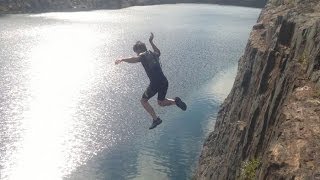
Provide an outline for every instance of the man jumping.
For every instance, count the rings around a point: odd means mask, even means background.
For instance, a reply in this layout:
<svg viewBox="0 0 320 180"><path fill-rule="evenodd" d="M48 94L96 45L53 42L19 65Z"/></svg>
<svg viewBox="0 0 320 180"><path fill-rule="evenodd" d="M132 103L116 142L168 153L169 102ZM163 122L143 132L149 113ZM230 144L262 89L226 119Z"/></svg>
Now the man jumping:
<svg viewBox="0 0 320 180"><path fill-rule="evenodd" d="M167 79L162 70L159 60L160 55L160 51L153 42L154 36L152 32L149 41L154 51L147 50L146 45L139 41L133 46L133 50L138 56L121 59L116 60L115 63L116 65L122 62L132 63L136 63L141 62L146 72L146 73L150 80L150 84L149 85L143 94L141 99L141 103L145 110L152 116L153 120L152 124L148 129L153 129L158 125L162 123L162 121L156 114L154 110L148 101L153 96L158 93L158 104L163 107L164 106L176 105L184 111L187 109L187 105L178 97L174 99L169 99L165 97L167 93L168 83Z"/></svg>

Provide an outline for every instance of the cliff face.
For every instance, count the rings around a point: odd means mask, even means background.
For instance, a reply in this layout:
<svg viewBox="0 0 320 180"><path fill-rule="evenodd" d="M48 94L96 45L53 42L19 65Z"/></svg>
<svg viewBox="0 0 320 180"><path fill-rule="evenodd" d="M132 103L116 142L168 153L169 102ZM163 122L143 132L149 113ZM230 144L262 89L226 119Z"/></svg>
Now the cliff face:
<svg viewBox="0 0 320 180"><path fill-rule="evenodd" d="M115 9L138 5L168 4L177 3L209 3L230 5L234 5L254 7L262 7L266 4L266 0L0 0L0 13L13 13L36 12L59 11L75 11L97 9Z"/></svg>
<svg viewBox="0 0 320 180"><path fill-rule="evenodd" d="M320 179L320 0L270 0L267 5L262 11L257 23L253 28L244 55L240 58L238 71L233 88L223 104L218 116L214 131L209 136L204 144L195 179L210 179L214 180L235 179L244 179L240 172L245 170L244 162L256 161L258 165L254 168L255 179L288 179L315 180Z"/></svg>

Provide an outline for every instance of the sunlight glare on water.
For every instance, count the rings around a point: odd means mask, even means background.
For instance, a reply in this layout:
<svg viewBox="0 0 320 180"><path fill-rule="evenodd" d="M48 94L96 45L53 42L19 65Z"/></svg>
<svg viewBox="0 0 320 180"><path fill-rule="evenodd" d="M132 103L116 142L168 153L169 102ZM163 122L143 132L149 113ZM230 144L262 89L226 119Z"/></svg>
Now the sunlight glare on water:
<svg viewBox="0 0 320 180"><path fill-rule="evenodd" d="M75 123L78 126L85 126L72 121L78 120L73 117L76 113L78 102L81 95L81 91L92 86L95 68L95 49L99 42L99 33L92 30L89 26L77 25L58 25L41 29L41 35L40 42L35 46L30 47L27 61L31 64L28 70L30 77L29 87L31 94L31 98L28 111L24 112L23 131L23 139L20 143L20 147L15 154L17 164L15 164L13 170L8 176L12 179L59 179L65 174L70 173L76 165L84 162L89 157L82 154L89 153L93 154L100 150L99 146L95 146L95 151L91 152L85 152L87 144L82 138L77 137L79 134L76 129L70 129Z"/></svg>

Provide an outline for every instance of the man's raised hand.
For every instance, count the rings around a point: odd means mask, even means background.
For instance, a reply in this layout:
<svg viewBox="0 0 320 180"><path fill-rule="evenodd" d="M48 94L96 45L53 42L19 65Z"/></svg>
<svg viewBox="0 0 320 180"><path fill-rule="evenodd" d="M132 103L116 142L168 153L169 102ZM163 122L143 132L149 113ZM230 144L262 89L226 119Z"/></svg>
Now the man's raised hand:
<svg viewBox="0 0 320 180"><path fill-rule="evenodd" d="M149 39L149 42L152 42L154 37L154 33L153 35L152 31Z"/></svg>
<svg viewBox="0 0 320 180"><path fill-rule="evenodd" d="M115 65L117 65L123 61L120 59L119 59L115 61Z"/></svg>

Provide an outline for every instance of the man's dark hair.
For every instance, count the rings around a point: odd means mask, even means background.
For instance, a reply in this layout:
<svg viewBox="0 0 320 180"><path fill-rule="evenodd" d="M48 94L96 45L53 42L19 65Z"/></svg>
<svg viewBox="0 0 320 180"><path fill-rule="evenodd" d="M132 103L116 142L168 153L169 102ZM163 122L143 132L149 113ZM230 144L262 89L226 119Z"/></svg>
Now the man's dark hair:
<svg viewBox="0 0 320 180"><path fill-rule="evenodd" d="M136 52L143 52L147 51L146 45L140 41L137 41L135 45L133 47L133 51Z"/></svg>

